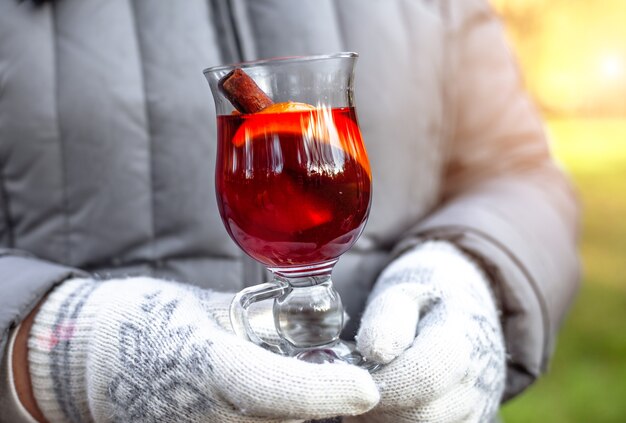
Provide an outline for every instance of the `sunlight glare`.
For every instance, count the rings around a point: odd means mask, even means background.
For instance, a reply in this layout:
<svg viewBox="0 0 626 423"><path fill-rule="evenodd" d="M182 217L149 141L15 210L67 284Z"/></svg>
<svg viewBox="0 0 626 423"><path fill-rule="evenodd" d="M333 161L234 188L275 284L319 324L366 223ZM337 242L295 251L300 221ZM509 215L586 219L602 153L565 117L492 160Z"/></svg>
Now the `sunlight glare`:
<svg viewBox="0 0 626 423"><path fill-rule="evenodd" d="M619 55L615 54L611 54L603 57L600 63L600 69L603 76L614 79L621 77L624 73L624 62L623 58Z"/></svg>

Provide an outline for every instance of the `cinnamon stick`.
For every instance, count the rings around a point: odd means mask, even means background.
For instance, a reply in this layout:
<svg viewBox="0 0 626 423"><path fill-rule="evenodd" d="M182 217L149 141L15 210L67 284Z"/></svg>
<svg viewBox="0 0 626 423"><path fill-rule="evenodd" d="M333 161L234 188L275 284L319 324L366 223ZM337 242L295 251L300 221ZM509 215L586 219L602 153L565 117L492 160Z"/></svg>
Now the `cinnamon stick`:
<svg viewBox="0 0 626 423"><path fill-rule="evenodd" d="M223 77L218 83L218 87L224 95L240 113L256 113L273 104L272 100L255 82L255 81L240 68L236 68Z"/></svg>

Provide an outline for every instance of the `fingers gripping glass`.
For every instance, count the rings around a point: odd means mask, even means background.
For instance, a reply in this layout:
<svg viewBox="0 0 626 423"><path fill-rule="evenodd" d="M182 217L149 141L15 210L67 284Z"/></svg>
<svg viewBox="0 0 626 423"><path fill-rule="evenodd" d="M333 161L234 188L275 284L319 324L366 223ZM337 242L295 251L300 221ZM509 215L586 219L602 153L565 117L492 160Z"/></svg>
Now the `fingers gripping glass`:
<svg viewBox="0 0 626 423"><path fill-rule="evenodd" d="M277 59L211 68L204 71L216 104L218 140L216 171L216 190L219 210L228 233L243 251L267 267L275 277L271 282L245 289L236 295L231 306L231 322L237 334L271 351L316 362L343 360L366 367L375 367L365 362L351 347L338 339L344 324L344 313L341 300L332 283L331 272L339 257L353 245L363 230L369 211L371 196L371 171L359 128L353 102L353 70L357 56L354 52L334 55ZM248 320L248 307L254 302L274 299L273 313L279 340L273 343L264 340L255 333Z"/></svg>

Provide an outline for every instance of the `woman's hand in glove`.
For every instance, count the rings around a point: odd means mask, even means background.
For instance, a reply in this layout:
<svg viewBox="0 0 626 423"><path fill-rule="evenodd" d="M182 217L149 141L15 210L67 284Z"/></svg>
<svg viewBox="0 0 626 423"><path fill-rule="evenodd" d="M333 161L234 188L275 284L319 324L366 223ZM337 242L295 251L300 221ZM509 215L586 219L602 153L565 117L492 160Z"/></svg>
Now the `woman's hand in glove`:
<svg viewBox="0 0 626 423"><path fill-rule="evenodd" d="M228 306L231 297L150 278L130 278L100 282L78 279L65 282L51 293L36 316L29 343L30 372L36 401L49 422L222 422L281 422L360 414L372 408L380 398L373 380L366 371L344 364L312 364L274 354L236 337L221 326L218 318Z"/></svg>
<svg viewBox="0 0 626 423"><path fill-rule="evenodd" d="M443 242L428 242L399 257L386 268L377 282L363 317L357 340L357 347L367 358L387 364L373 375L381 392L381 401L375 409L363 416L347 419L347 422L374 422L391 423L414 422L489 422L497 414L505 380L505 349L495 302L485 276L464 254L450 244Z"/></svg>

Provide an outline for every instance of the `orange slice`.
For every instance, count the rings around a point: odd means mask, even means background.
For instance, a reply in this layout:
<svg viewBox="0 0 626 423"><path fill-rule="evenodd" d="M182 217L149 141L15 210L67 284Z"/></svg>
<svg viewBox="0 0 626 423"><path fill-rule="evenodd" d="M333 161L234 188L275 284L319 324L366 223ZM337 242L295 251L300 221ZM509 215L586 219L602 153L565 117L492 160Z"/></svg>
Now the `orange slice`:
<svg viewBox="0 0 626 423"><path fill-rule="evenodd" d="M252 142L257 138L265 138L269 134L299 136L305 136L340 148L345 152L355 158L371 177L371 171L358 126L353 120L347 117L333 113L330 109L319 109L306 103L284 102L271 105L257 113L248 115L243 124L239 127L232 140L233 144L237 147L241 147L247 142Z"/></svg>
<svg viewBox="0 0 626 423"><path fill-rule="evenodd" d="M306 103L296 102L290 102L275 103L265 108L258 113L264 114L271 113L278 113L299 112L312 110L316 110L315 106Z"/></svg>

